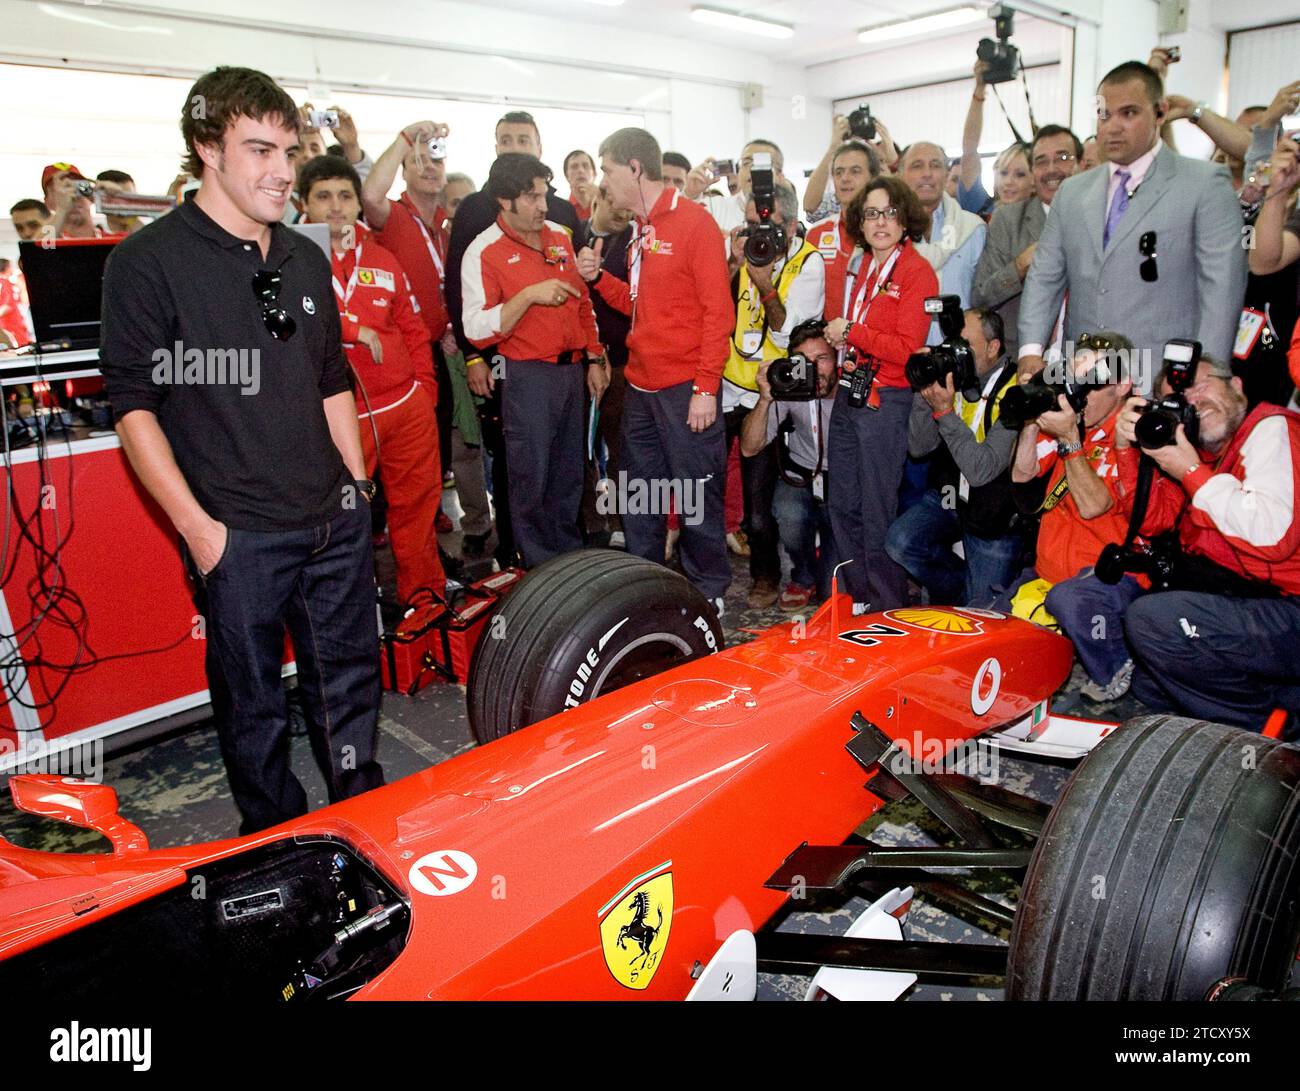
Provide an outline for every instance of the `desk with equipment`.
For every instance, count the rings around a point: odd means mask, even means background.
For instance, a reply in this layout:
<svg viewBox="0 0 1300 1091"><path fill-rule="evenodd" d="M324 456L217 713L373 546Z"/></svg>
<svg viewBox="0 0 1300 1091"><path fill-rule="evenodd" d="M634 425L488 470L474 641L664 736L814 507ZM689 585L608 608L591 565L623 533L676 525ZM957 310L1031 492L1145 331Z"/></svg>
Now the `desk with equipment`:
<svg viewBox="0 0 1300 1091"><path fill-rule="evenodd" d="M117 239L20 243L20 259L29 288L38 351L0 353L0 389L4 396L4 455L5 501L0 598L0 773L73 745L176 724L181 716L200 719L208 700L202 633L170 522L135 479L112 427L98 369L99 299L104 262Z"/></svg>

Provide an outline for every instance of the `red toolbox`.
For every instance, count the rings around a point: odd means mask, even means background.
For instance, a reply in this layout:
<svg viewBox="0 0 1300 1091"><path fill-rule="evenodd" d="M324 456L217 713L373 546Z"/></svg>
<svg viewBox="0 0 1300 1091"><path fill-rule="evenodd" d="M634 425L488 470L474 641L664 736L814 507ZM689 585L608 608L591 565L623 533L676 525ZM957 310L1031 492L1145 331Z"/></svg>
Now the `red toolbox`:
<svg viewBox="0 0 1300 1091"><path fill-rule="evenodd" d="M436 680L466 684L473 651L499 600L511 590L525 574L521 568L507 568L467 586L457 601L439 604L430 623L418 631L408 633L384 632L381 637L381 672L384 689L411 695Z"/></svg>

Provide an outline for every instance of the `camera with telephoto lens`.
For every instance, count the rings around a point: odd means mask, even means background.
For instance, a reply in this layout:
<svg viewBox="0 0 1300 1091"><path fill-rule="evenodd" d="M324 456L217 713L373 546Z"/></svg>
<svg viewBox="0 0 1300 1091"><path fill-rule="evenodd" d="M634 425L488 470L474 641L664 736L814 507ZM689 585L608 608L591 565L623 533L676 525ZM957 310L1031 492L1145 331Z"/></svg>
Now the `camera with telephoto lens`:
<svg viewBox="0 0 1300 1091"><path fill-rule="evenodd" d="M1202 348L1200 342L1175 338L1166 344L1163 356L1166 377L1172 391L1170 395L1149 401L1139 409L1141 415L1135 425L1135 438L1139 447L1149 451L1175 444L1177 428L1181 424L1190 443L1196 447L1199 436L1199 417L1196 408L1188 402L1185 393L1194 383Z"/></svg>
<svg viewBox="0 0 1300 1091"><path fill-rule="evenodd" d="M976 362L971 347L962 335L965 319L959 295L928 297L924 304L926 313L937 316L943 340L925 352L912 353L905 366L905 374L912 391L917 392L934 383L942 385L947 375L952 374L954 390L971 390L977 386Z"/></svg>
<svg viewBox="0 0 1300 1091"><path fill-rule="evenodd" d="M877 129L868 104L862 103L849 114L847 120L850 136L859 140L868 142L876 140L877 135Z"/></svg>
<svg viewBox="0 0 1300 1091"><path fill-rule="evenodd" d="M1174 582L1179 553L1176 542L1169 536L1158 536L1146 545L1136 545L1129 547L1114 543L1105 546L1093 568L1098 581L1112 586L1118 584L1126 573L1145 576L1150 580L1152 591L1170 589Z"/></svg>
<svg viewBox="0 0 1300 1091"><path fill-rule="evenodd" d="M779 358L769 363L767 376L772 398L777 401L804 402L818 400L818 378L816 365L801 353L793 353L788 357Z"/></svg>
<svg viewBox="0 0 1300 1091"><path fill-rule="evenodd" d="M1019 50L1009 42L1013 29L1013 10L1003 3L990 8L989 13L995 23L996 41L986 38L980 40L977 47L977 57L988 65L983 77L985 83L990 85L1007 82L1015 79L1021 64Z"/></svg>
<svg viewBox="0 0 1300 1091"><path fill-rule="evenodd" d="M1072 362L1064 361L1059 365L1063 371L1063 382L1049 382L1045 377L1046 371L1037 373L1023 384L1010 386L1002 397L1000 418L1006 427L1015 430L1045 413L1059 409L1058 397L1064 395L1069 406L1078 414L1083 411L1089 395L1093 390L1106 385L1111 381L1110 368L1100 359L1084 377L1076 377Z"/></svg>
<svg viewBox="0 0 1300 1091"><path fill-rule="evenodd" d="M775 179L770 153L754 153L751 171L752 197L760 223L748 225L739 232L739 237L745 238L744 257L748 263L757 267L770 265L786 253L787 238L784 228L771 220L775 204Z"/></svg>

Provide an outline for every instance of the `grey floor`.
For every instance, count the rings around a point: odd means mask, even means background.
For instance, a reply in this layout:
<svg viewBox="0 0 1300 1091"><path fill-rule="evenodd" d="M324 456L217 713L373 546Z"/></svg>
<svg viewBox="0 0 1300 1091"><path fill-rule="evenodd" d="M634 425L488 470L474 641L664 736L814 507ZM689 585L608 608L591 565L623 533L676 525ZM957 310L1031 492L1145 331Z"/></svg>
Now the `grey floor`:
<svg viewBox="0 0 1300 1091"><path fill-rule="evenodd" d="M239 826L212 725L202 723L188 730L106 759L103 779L119 793L122 813L146 832L152 846L161 847L233 836ZM385 692L381 714L379 756L389 782L414 773L471 748L463 687L437 683L410 697ZM102 852L107 844L96 834L18 813L4 794L0 802L0 835L24 847L67 852ZM887 845L945 844L948 832L914 800L905 800L882 808L859 832ZM989 934L917 898L906 929L906 938L989 943L1005 942L1007 934ZM1051 804L1057 798L1069 774L1069 767L1002 758L998 783ZM778 610L752 611L744 604L750 585L746 559L732 556L734 581L728 596L725 620L729 644L753 639L744 629L761 629L786 618ZM776 926L781 930L841 934L867 903L855 898L787 914ZM292 763L314 806L325 804L324 784L316 769L305 737L293 738ZM908 999L1001 999L1001 988L919 986L910 993ZM801 999L808 978L765 974L760 976L759 999ZM988 877L981 882L981 893L1008 904L1015 899L1015 884ZM1130 711L1084 703L1087 712L1100 718L1123 719ZM1083 700L1076 692L1081 680L1078 668L1059 696L1077 706ZM391 556L380 555L381 584L391 573ZM453 555L459 552L459 534L444 536L444 544Z"/></svg>

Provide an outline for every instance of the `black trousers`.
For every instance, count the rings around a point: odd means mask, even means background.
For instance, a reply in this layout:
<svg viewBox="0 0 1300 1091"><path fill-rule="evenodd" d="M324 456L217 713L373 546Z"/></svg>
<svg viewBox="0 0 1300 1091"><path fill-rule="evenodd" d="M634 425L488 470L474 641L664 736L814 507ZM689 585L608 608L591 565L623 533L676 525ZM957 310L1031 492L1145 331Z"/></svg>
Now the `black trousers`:
<svg viewBox="0 0 1300 1091"><path fill-rule="evenodd" d="M516 543L526 567L533 567L555 555L581 548L582 540L578 527L583 487L586 369L582 363L556 364L543 361L507 359L504 364L508 379L503 395L502 407L510 492L514 496L513 529Z"/></svg>
<svg viewBox="0 0 1300 1091"><path fill-rule="evenodd" d="M502 400L504 392L504 377L498 375L492 394L479 406L482 443L491 460L491 478L492 498L498 544L494 555L502 568L518 564L518 553L514 536L510 509L509 482L505 436L502 417ZM476 366L495 366L489 364Z"/></svg>
<svg viewBox="0 0 1300 1091"><path fill-rule="evenodd" d="M206 668L217 731L233 795L242 817L241 834L255 832L308 812L306 792L290 768L287 697L281 675L285 629L291 636L312 751L326 783L330 803L382 785L383 773L374 757L381 690L369 505L362 497L325 524L294 532L259 532L231 529L223 558L205 577L199 577L189 557L186 563L196 584L196 603L206 623Z"/></svg>
<svg viewBox="0 0 1300 1091"><path fill-rule="evenodd" d="M773 441L752 457L741 454L740 461L744 512L742 525L750 547L749 569L753 580L766 579L779 584L781 576L779 545L780 536L773 510L776 484L779 474L776 446ZM748 409L739 406L724 415L729 458L732 444L738 441Z"/></svg>
<svg viewBox="0 0 1300 1091"><path fill-rule="evenodd" d="M432 344L435 374L437 385L437 402L435 412L435 419L437 424L440 464L444 473L452 466L452 434L454 411L454 391L447 362L440 343L435 340Z"/></svg>

